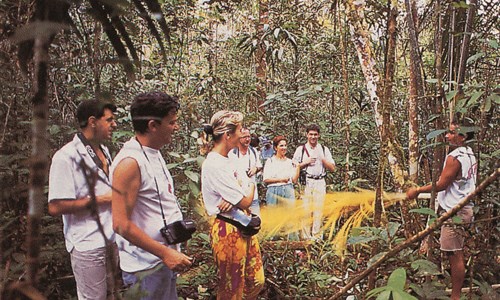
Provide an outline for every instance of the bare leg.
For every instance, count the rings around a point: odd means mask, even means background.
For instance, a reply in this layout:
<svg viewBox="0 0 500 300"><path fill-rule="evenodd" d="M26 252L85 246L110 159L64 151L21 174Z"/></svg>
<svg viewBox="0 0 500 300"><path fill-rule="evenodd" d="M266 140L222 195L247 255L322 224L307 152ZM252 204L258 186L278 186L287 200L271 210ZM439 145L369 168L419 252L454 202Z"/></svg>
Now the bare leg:
<svg viewBox="0 0 500 300"><path fill-rule="evenodd" d="M450 262L452 287L451 300L460 300L461 289L464 281L465 275L465 265L464 261L463 250L457 250L459 251L450 252L448 253Z"/></svg>

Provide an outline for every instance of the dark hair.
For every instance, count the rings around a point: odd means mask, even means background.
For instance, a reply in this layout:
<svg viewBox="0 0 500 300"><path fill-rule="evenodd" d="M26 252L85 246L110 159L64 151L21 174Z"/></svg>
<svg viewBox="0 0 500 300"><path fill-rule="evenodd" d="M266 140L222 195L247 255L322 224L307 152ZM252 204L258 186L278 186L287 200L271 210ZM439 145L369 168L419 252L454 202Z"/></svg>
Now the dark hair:
<svg viewBox="0 0 500 300"><path fill-rule="evenodd" d="M309 131L314 131L318 132L319 135L320 131L320 126L316 124L312 123L314 124L309 124L306 128L306 133L309 133Z"/></svg>
<svg viewBox="0 0 500 300"><path fill-rule="evenodd" d="M250 145L255 148L259 146L260 141L258 135L254 133L253 134L252 132L251 137Z"/></svg>
<svg viewBox="0 0 500 300"><path fill-rule="evenodd" d="M472 140L474 138L475 130L473 122L468 118L463 118L462 120L458 120L456 117L455 119L451 121L451 124L457 126L458 128L457 133L460 135L464 136L466 141Z"/></svg>
<svg viewBox="0 0 500 300"><path fill-rule="evenodd" d="M162 92L148 92L144 93L138 94L134 99L130 109L134 131L141 133L146 133L148 128L148 123L152 120L161 121L163 118L171 113L176 113L179 109L180 106L178 102L178 98Z"/></svg>
<svg viewBox="0 0 500 300"><path fill-rule="evenodd" d="M280 135L273 138L273 147L276 148L277 148L277 147L282 140L287 141L287 140L284 136Z"/></svg>
<svg viewBox="0 0 500 300"><path fill-rule="evenodd" d="M105 109L108 109L115 113L116 109L116 106L110 102L106 102L100 101L96 99L91 99L89 100L85 100L80 103L77 108L76 113L76 117L80 128L85 128L88 124L88 119L93 116L97 119L101 118L104 114Z"/></svg>

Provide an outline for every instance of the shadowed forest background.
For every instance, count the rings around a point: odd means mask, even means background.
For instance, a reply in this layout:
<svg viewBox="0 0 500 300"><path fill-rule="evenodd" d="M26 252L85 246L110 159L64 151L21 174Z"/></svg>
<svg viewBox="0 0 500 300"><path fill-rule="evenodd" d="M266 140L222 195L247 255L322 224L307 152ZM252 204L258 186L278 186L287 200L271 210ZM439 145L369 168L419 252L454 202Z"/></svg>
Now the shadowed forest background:
<svg viewBox="0 0 500 300"><path fill-rule="evenodd" d="M211 299L217 279L209 242L207 221L200 206L200 157L198 141L201 125L208 122L213 113L224 108L245 113L245 122L252 132L269 137L286 135L290 157L297 146L305 142L305 125L316 121L322 129L320 142L330 148L338 168L327 176L328 191L353 191L358 187L375 191L374 213L349 235L347 250L342 257L335 255L335 246L328 239L310 246L262 241L266 283L261 299L308 299L349 298L406 299L445 299L450 276L435 241L427 253L419 253L419 243L410 244L381 263L372 273L345 292L341 289L386 253L425 228L428 217L433 217L434 200L407 201L383 210L381 191L402 192L409 186L438 180L446 148L443 134L454 116L471 118L475 125L475 138L471 145L479 160L478 183L493 174L494 178L473 198L475 222L468 231L466 288L474 288L468 299L498 299L499 266L499 132L498 105L500 101L500 7L496 0L447 1L417 0L384 1L234 0L181 1L173 0L1 0L0 5L0 242L0 299L75 299L76 290L63 238L61 218L47 215L47 178L51 155L71 139L76 130L74 112L80 100L96 97L113 101L118 107L117 126L110 149L114 155L132 134L128 107L138 92L157 90L180 96L180 130L171 146L163 149L185 216L197 219L198 231L185 249L197 262L178 279L179 295L186 299Z"/></svg>

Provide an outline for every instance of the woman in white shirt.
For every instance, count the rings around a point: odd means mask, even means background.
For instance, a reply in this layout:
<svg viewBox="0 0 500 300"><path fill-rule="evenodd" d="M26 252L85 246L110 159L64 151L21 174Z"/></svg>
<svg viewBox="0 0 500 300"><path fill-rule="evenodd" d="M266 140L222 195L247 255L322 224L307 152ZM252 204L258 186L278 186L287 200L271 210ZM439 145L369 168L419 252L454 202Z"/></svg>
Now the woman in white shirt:
<svg viewBox="0 0 500 300"><path fill-rule="evenodd" d="M267 160L263 172L263 181L267 184L266 201L267 205L275 205L282 201L286 201L290 204L295 201L295 193L293 184L296 183L299 176L300 169L298 165L292 162L292 160L286 157L287 149L287 139L283 136L276 136L273 140L273 144L275 152L275 155Z"/></svg>
<svg viewBox="0 0 500 300"><path fill-rule="evenodd" d="M241 214L248 219L252 223L255 219L249 217L248 210L254 197L255 184L251 183L246 192L241 185L242 179L238 177L236 165L232 164L228 158L229 151L236 147L242 134L242 126L243 116L240 112L228 111L218 111L211 119L210 125L205 125L204 130L206 135L204 141L206 145L210 136L213 144L213 148L202 165L201 182L203 199L208 215L216 217L212 225L210 234L213 253L218 269L219 281L217 293L217 299L255 299L264 285L264 275L259 243L255 235L249 235L238 221L242 222Z"/></svg>

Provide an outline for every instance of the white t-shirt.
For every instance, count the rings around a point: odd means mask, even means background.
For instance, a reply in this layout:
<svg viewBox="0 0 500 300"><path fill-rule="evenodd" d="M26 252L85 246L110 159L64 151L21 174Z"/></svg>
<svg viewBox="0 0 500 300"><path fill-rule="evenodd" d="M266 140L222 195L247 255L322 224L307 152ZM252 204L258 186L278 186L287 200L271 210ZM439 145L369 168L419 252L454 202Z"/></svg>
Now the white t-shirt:
<svg viewBox="0 0 500 300"><path fill-rule="evenodd" d="M263 180L276 178L290 178L289 182L285 183L276 183L266 185L268 186L279 186L287 184L292 183L292 179L296 173L296 167L294 167L291 159L287 158L284 160L277 159L277 157L273 156L266 161L263 173Z"/></svg>
<svg viewBox="0 0 500 300"><path fill-rule="evenodd" d="M237 177L242 183L243 187L248 187L249 183L255 183L254 200L258 198L258 193L256 183L256 174L249 178L246 173L250 168L261 168L262 164L259 158L258 154L256 150L249 147L245 155L237 148L235 148L228 153L228 158L230 159L231 163L235 165L237 173Z"/></svg>
<svg viewBox="0 0 500 300"><path fill-rule="evenodd" d="M438 193L437 199L441 207L447 211L451 210L455 206L464 198L473 191L474 191L476 187L477 165L477 161L475 155L470 147L459 147L449 153L447 157L450 156L454 157L461 163L461 175L459 179L455 179L446 189ZM466 206L473 206L472 201ZM444 165L446 167L446 160Z"/></svg>
<svg viewBox="0 0 500 300"><path fill-rule="evenodd" d="M74 200L83 198L89 195L90 191L86 179L85 173L92 177L91 172L96 172L99 178L96 182L94 189L96 195L102 195L110 192L110 182L105 172L96 165L78 136L75 134L74 139L56 152L52 159L49 176L49 186L48 201L61 200ZM105 240L98 228L97 220L91 214L90 210L86 209L75 213L62 215L63 223L63 230L67 252L71 252L75 248L79 251L85 251L97 249L105 246ZM115 236L112 226L111 209L111 204L105 205L98 205L98 212L99 218L104 230L106 237L110 242L114 242ZM107 157L110 157L108 149L102 145L101 148ZM81 166L82 161L87 168L86 172Z"/></svg>
<svg viewBox="0 0 500 300"><path fill-rule="evenodd" d="M159 150L154 149L147 147L141 147L135 138L132 139L126 142L112 163L111 173L112 175L117 165L125 158L132 158L137 161L141 175L141 181L135 205L130 217L131 221L152 238L162 244L167 244L159 230L165 226L161 212L162 207L167 224L183 219L182 214L176 197L174 193L174 187L173 180L164 160ZM161 263L160 258L136 246L117 234L117 244L119 248L121 270L131 273L149 269ZM169 246L178 250L181 249L176 246ZM161 198L161 207L160 204L158 194Z"/></svg>
<svg viewBox="0 0 500 300"><path fill-rule="evenodd" d="M326 171L321 161L324 157L329 162L336 164L332 157L330 150L326 147L325 147L318 143L315 148L312 148L309 143L306 143L304 152L302 157L303 145L298 147L297 148L294 154L293 159L295 162L299 163L309 157L316 158L316 162L312 165L307 165L306 170L307 174L313 176L318 176L325 175Z"/></svg>
<svg viewBox="0 0 500 300"><path fill-rule="evenodd" d="M217 206L224 200L236 206L243 198L246 195L242 187L239 183L237 177L237 171L235 165L230 162L229 158L223 156L217 153L212 151L207 156L202 166L201 177L201 183L203 199L208 215L210 216L218 214L220 211Z"/></svg>

